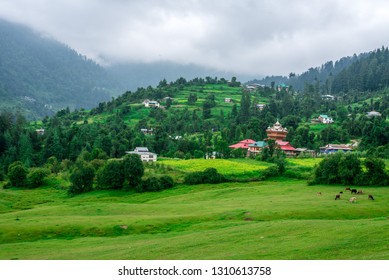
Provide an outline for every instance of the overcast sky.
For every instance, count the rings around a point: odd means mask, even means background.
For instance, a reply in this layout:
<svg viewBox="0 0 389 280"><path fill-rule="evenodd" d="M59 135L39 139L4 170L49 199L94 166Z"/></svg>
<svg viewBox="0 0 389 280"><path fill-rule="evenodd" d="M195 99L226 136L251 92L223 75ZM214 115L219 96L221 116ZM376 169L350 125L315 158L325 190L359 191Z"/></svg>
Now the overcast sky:
<svg viewBox="0 0 389 280"><path fill-rule="evenodd" d="M389 0L356 0L352 1L330 0L201 0L28 0L0 0L0 17L11 21L25 24L68 45L83 54L97 61L106 63L130 61L139 62L169 61L185 64L191 63L237 73L253 75L286 75L291 72L301 73L311 67L318 66L327 61L358 53L371 51L382 46L388 46L389 38Z"/></svg>

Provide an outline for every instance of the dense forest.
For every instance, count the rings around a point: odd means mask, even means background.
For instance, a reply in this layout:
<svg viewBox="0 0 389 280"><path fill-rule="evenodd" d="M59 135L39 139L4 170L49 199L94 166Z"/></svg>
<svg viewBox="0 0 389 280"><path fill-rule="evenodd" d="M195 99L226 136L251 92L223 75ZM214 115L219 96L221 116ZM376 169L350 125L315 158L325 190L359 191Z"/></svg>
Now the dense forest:
<svg viewBox="0 0 389 280"><path fill-rule="evenodd" d="M103 68L70 48L54 40L38 34L25 27L9 23L1 20L0 25L0 96L1 100L0 109L19 110L30 119L37 119L42 118L46 115L51 115L60 109L68 107L73 108L90 108L105 100L109 100L113 94L118 94L115 84Z"/></svg>

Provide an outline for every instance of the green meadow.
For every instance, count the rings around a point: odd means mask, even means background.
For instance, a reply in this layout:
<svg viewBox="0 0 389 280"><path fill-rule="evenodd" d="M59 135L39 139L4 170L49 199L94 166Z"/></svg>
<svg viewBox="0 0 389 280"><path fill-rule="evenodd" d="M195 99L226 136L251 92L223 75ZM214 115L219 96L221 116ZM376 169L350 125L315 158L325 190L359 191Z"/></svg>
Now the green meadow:
<svg viewBox="0 0 389 280"><path fill-rule="evenodd" d="M212 185L207 184L191 186L180 184L171 189L160 192L144 193L117 191L94 191L74 197L68 197L63 181L48 178L45 186L34 190L0 189L0 259L181 259L185 260L198 259L389 259L389 187L365 187L364 192L374 194L375 201L368 200L367 195L357 195L357 203L348 203L351 193L345 192L343 186L309 186L302 180L279 177L265 181L245 183L227 183ZM199 167L180 164L181 168L193 170ZM333 200L338 191L344 191L340 200Z"/></svg>

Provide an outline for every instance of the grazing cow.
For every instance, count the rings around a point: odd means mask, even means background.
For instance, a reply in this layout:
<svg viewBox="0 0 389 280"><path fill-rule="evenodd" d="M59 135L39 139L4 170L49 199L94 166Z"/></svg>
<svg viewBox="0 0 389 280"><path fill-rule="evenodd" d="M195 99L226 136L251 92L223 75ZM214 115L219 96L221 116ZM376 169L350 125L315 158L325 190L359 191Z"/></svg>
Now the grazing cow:
<svg viewBox="0 0 389 280"><path fill-rule="evenodd" d="M351 194L355 193L356 195L357 193L357 189L351 189Z"/></svg>
<svg viewBox="0 0 389 280"><path fill-rule="evenodd" d="M357 194L363 194L363 190L358 190Z"/></svg>
<svg viewBox="0 0 389 280"><path fill-rule="evenodd" d="M317 196L321 196L323 194L321 192L317 192Z"/></svg>
<svg viewBox="0 0 389 280"><path fill-rule="evenodd" d="M346 187L345 190L348 191L346 190L351 191L350 187Z"/></svg>
<svg viewBox="0 0 389 280"><path fill-rule="evenodd" d="M350 203L355 203L357 200L357 198L355 197L351 197L349 200Z"/></svg>
<svg viewBox="0 0 389 280"><path fill-rule="evenodd" d="M343 194L343 191L338 192L341 194Z"/></svg>
<svg viewBox="0 0 389 280"><path fill-rule="evenodd" d="M336 200L340 200L340 194L336 194L335 199Z"/></svg>
<svg viewBox="0 0 389 280"><path fill-rule="evenodd" d="M368 199L374 200L374 198L370 193L368 196Z"/></svg>

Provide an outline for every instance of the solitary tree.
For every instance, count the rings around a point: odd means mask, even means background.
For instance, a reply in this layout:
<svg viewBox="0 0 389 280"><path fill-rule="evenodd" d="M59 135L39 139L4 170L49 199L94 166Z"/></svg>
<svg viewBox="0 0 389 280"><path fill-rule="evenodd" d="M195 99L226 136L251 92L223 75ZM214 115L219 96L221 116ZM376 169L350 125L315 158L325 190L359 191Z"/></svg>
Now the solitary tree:
<svg viewBox="0 0 389 280"><path fill-rule="evenodd" d="M125 186L126 189L134 188L140 184L141 183L141 179L144 173L144 167L139 155L134 154L130 154L130 155L125 156L123 160L124 164L124 170L125 176L128 181L128 186Z"/></svg>

